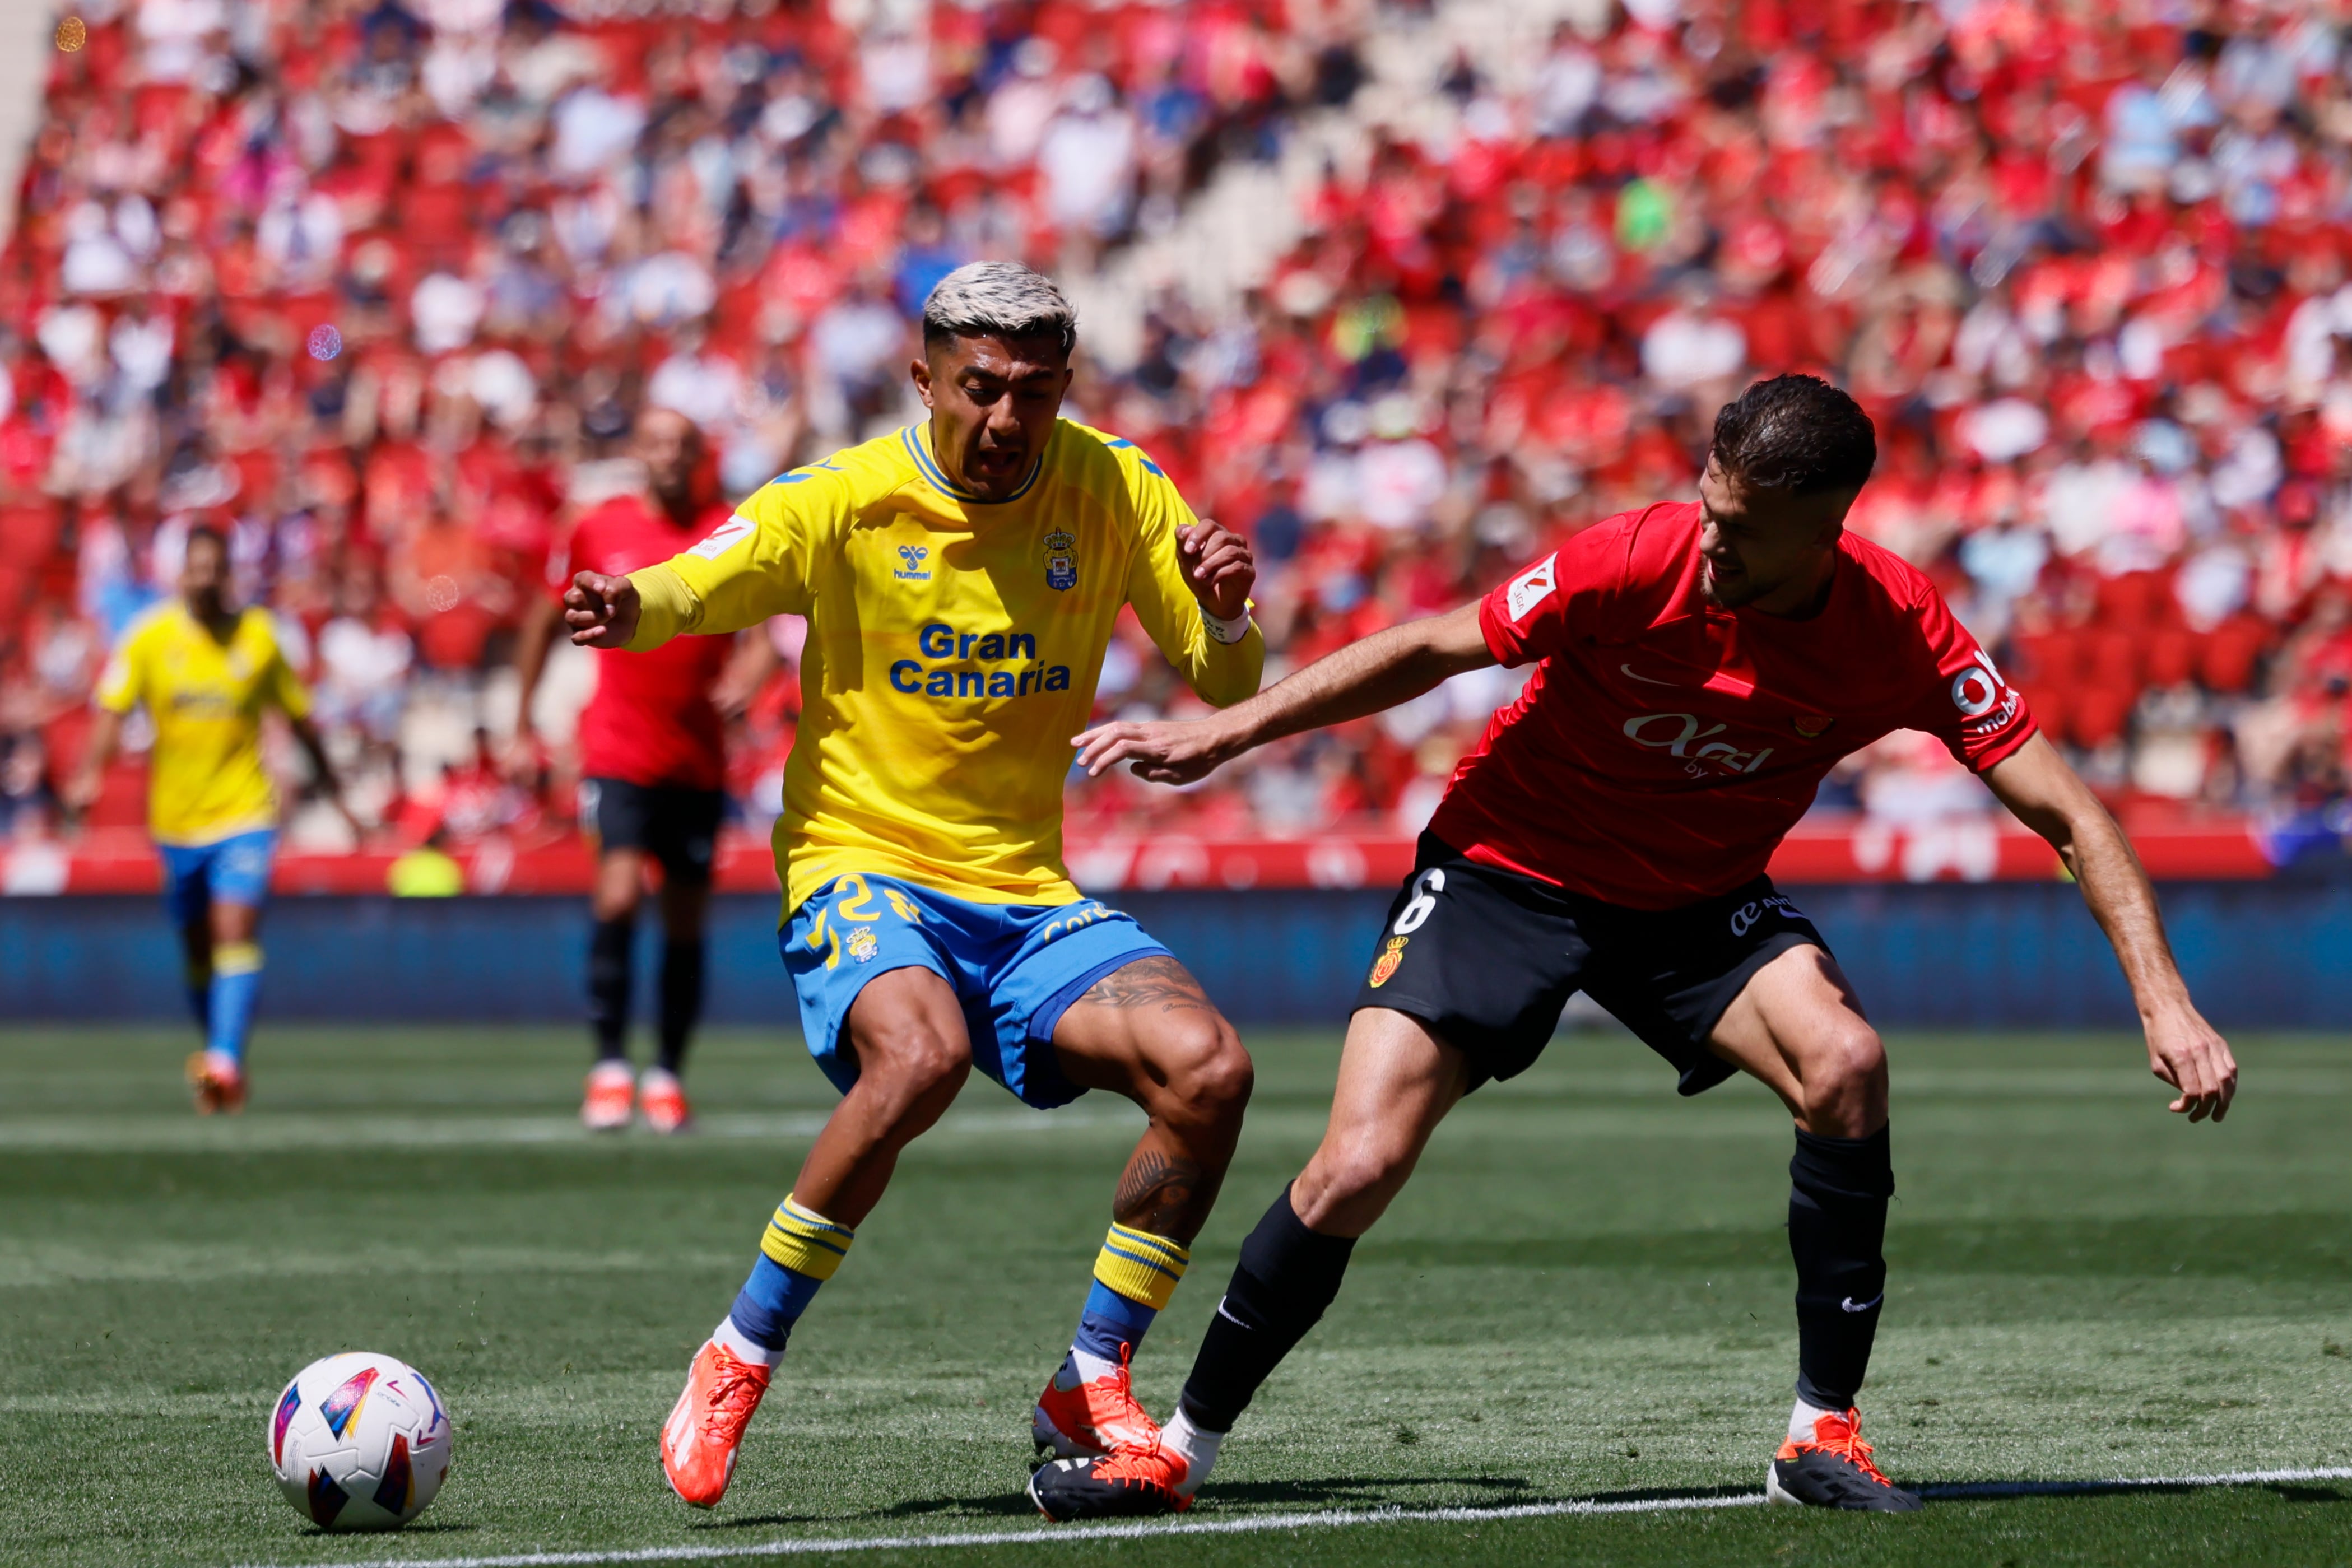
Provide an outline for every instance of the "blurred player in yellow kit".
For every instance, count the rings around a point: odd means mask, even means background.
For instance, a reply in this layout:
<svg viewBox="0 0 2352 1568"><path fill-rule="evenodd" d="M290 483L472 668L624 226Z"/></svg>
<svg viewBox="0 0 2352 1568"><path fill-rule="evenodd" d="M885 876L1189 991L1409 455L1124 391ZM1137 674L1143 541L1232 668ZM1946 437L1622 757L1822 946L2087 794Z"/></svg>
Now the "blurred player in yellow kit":
<svg viewBox="0 0 2352 1568"><path fill-rule="evenodd" d="M283 656L268 612L257 607L232 610L226 601L231 569L224 535L201 526L188 533L179 597L151 609L128 629L99 683L97 719L79 770L68 786L67 803L79 810L97 800L126 715L143 703L153 723L148 818L163 871L165 904L183 941L188 998L207 1043L187 1064L198 1112L237 1111L247 1095L244 1060L263 964L257 932L278 835L278 801L260 752L260 716L266 706L282 711L328 795L341 803L338 781L310 717L310 695Z"/></svg>
<svg viewBox="0 0 2352 1568"><path fill-rule="evenodd" d="M566 598L566 618L583 646L650 649L680 633L730 632L782 612L808 616L803 725L788 766L774 845L785 894L781 947L797 990L808 1049L844 1095L769 1226L750 1280L699 1354L660 1441L668 1482L689 1504L713 1506L728 1486L741 1434L782 1357L789 1332L882 1194L900 1150L940 1116L975 1065L1029 1104L1052 1108L1097 1087L1128 1096L1150 1117L1119 1183L1073 1347L1033 1410L1034 1441L1063 1457L1099 1453L1157 1430L1131 1396L1128 1359L1181 1277L1232 1155L1252 1078L1247 1053L1191 975L1128 916L1080 894L1061 862L1062 788L1118 613L1127 606L1200 697L1223 706L1256 692L1265 650L1248 607L1255 566L1244 540L1193 516L1166 476L1130 443L1058 418L1076 339L1075 313L1049 279L1012 263L972 263L944 278L924 306L924 355L909 368L929 419L779 477L685 554L625 577L580 572Z"/></svg>

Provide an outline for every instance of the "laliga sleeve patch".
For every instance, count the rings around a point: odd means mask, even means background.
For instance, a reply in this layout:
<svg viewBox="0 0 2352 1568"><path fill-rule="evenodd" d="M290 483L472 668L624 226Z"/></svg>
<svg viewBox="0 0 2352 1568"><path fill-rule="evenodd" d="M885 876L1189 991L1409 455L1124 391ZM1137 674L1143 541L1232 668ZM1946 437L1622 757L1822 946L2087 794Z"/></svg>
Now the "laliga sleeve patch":
<svg viewBox="0 0 2352 1568"><path fill-rule="evenodd" d="M715 560L735 545L756 531L756 524L738 513L733 516L704 539L688 549L688 553L708 560Z"/></svg>
<svg viewBox="0 0 2352 1568"><path fill-rule="evenodd" d="M1515 622L1522 621L1532 610L1553 593L1556 587L1556 556L1548 557L1513 580L1507 587L1507 602L1510 618Z"/></svg>

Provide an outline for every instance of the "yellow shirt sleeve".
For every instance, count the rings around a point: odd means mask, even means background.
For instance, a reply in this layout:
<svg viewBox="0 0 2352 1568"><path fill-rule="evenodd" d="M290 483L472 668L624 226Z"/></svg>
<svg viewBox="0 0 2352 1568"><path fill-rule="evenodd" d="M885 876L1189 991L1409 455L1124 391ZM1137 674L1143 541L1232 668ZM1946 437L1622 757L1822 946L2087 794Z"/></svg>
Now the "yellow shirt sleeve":
<svg viewBox="0 0 2352 1568"><path fill-rule="evenodd" d="M1209 634L1202 607L1181 572L1176 530L1198 519L1164 473L1129 445L1121 456L1139 537L1128 583L1128 597L1144 630L1202 700L1219 707L1230 706L1255 694L1262 679L1265 650L1263 634L1253 620L1240 642L1222 644Z"/></svg>
<svg viewBox="0 0 2352 1568"><path fill-rule="evenodd" d="M782 476L747 499L725 525L670 560L629 574L640 595L641 613L636 632L625 646L629 651L648 651L680 634L735 632L778 614L810 612L818 551L855 517L857 498L851 476L829 460Z"/></svg>
<svg viewBox="0 0 2352 1568"><path fill-rule="evenodd" d="M141 703L144 695L142 644L143 622L127 632L110 655L98 683L95 696L98 706L119 715L127 714Z"/></svg>

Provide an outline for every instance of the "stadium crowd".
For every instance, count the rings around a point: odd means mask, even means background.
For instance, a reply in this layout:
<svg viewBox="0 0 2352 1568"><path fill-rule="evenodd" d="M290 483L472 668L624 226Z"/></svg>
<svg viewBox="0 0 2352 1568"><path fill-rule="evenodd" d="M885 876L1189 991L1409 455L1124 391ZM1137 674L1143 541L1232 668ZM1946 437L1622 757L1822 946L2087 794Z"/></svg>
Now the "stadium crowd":
<svg viewBox="0 0 2352 1568"><path fill-rule="evenodd" d="M0 270L0 831L47 832L109 641L171 580L192 523L229 528L242 591L275 609L310 674L359 809L408 839L563 831L566 759L507 755L512 629L574 507L631 481L621 452L636 409L675 407L710 433L713 495L743 495L784 467L913 418L903 370L922 295L958 261L1003 254L1079 277L1174 224L1228 162L1276 160L1310 121L1348 147L1309 194L1303 237L1260 287L1226 300L1158 299L1130 364L1082 356L1069 413L1139 442L1207 512L1253 536L1275 674L1394 621L1454 605L1573 530L1633 504L1691 494L1714 410L1754 373L1818 368L1865 402L1883 449L1853 526L1931 572L2098 787L2146 808L2263 813L2283 852L2343 839L2352 643L2352 7L2307 3L1601 0L1563 21L1543 58L1506 83L1464 52L1432 62L1432 111L1406 129L1359 112L1374 32L1430 27L1445 0L616 5L605 0L90 0L76 47L60 47ZM1489 671L1352 729L1286 742L1206 786L1176 792L1111 778L1073 791L1072 825L1287 834L1347 822L1409 832L1513 679ZM1900 822L1984 810L1990 798L1931 743L1893 736L1834 779L1822 804ZM751 826L771 814L798 703L792 628L777 626L787 664L740 723L731 789ZM1179 712L1191 700L1138 633L1115 645L1101 684L1105 713ZM97 819L136 821L138 781L127 772ZM297 820L296 843L341 831L322 810ZM545 695L577 706L585 654Z"/></svg>

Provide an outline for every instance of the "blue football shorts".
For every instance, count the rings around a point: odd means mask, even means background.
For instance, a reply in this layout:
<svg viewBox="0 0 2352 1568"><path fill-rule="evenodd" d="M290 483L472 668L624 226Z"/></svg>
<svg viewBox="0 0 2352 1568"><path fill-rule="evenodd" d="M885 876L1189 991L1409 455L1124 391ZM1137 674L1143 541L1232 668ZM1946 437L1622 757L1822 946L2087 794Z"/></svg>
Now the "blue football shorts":
<svg viewBox="0 0 2352 1568"><path fill-rule="evenodd" d="M208 906L215 902L258 906L266 901L278 835L274 829L246 832L202 845L157 845L163 870L163 899L174 925L184 926L205 919Z"/></svg>
<svg viewBox="0 0 2352 1568"><path fill-rule="evenodd" d="M962 1007L974 1065L1029 1105L1043 1109L1066 1104L1086 1092L1063 1075L1050 1040L1063 1013L1102 977L1139 959L1169 954L1128 915L1092 900L1060 905L1005 905L968 902L892 878L856 874L841 875L803 902L779 934L780 949L796 988L807 1049L836 1088L846 1094L858 1071L841 1038L844 1023L862 987L881 974L906 967L926 968L946 979Z"/></svg>

